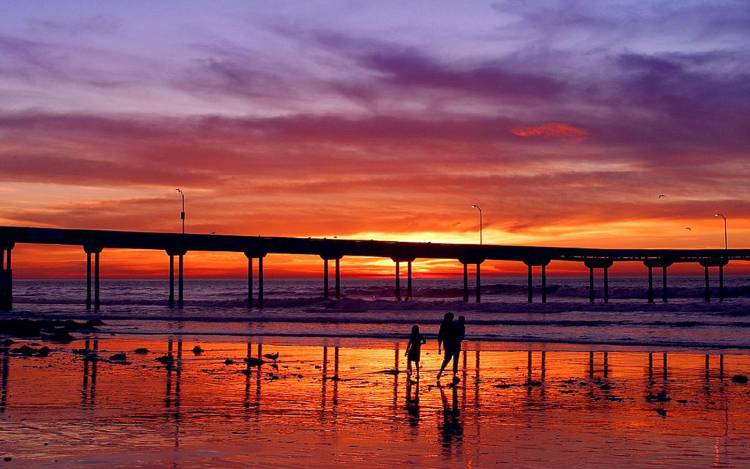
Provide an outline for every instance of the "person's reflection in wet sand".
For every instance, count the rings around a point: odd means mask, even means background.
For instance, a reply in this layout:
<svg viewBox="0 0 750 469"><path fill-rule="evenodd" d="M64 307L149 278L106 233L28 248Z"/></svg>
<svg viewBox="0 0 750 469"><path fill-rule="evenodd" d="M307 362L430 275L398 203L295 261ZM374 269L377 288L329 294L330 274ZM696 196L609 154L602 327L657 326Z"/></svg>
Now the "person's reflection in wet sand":
<svg viewBox="0 0 750 469"><path fill-rule="evenodd" d="M418 375L416 380L406 379L406 392L405 405L408 417L408 420L411 427L417 427L420 419L419 395L420 391L420 379Z"/></svg>
<svg viewBox="0 0 750 469"><path fill-rule="evenodd" d="M463 437L463 425L461 419L461 415L458 404L458 386L451 386L452 399L452 403L449 403L443 387L439 385L438 388L440 392L442 404L442 422L440 422L438 431L440 436L443 456L447 458L452 457L454 444L457 450L462 449Z"/></svg>

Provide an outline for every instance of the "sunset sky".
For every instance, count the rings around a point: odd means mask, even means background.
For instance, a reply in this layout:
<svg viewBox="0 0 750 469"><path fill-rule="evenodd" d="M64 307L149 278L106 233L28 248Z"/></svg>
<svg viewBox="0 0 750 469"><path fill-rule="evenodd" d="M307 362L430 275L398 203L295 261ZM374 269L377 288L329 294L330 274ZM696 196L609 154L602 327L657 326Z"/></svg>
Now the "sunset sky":
<svg viewBox="0 0 750 469"><path fill-rule="evenodd" d="M730 247L750 246L750 5L745 1L575 1L521 2L405 2L325 1L103 2L29 1L4 3L0 8L0 225L15 225L161 231L179 230L179 186L187 193L188 232L460 242L478 242L476 202L484 208L485 243L612 247L723 247L723 231L715 211L729 216ZM79 248L17 247L14 266L20 276L80 276L83 254ZM104 252L104 276L163 275L165 254ZM188 273L197 276L241 276L244 259L233 255L188 255ZM277 256L268 265L270 275L317 274L321 259ZM387 260L351 260L348 274L390 273ZM455 270L457 262L417 264L417 272L439 274ZM522 266L496 265L489 273L517 272Z"/></svg>

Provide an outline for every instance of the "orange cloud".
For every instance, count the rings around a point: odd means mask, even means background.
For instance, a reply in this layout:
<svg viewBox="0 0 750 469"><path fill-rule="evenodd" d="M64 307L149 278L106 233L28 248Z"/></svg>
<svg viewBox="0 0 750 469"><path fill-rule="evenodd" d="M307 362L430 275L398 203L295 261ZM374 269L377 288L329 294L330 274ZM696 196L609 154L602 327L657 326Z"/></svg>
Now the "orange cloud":
<svg viewBox="0 0 750 469"><path fill-rule="evenodd" d="M538 126L534 126L515 129L511 133L519 137L526 138L563 139L581 139L585 138L590 134L585 130L568 124L555 122L551 122L542 124Z"/></svg>

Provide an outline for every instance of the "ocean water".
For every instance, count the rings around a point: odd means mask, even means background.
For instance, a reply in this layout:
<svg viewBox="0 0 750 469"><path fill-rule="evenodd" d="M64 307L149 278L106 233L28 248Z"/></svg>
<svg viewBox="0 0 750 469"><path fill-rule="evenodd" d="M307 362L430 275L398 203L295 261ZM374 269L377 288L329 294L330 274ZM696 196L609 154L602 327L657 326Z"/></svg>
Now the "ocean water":
<svg viewBox="0 0 750 469"><path fill-rule="evenodd" d="M627 345L654 347L717 348L750 349L750 278L734 276L726 278L726 300L719 303L715 281L710 304L703 301L703 277L671 277L668 287L669 303L661 303L660 278L655 279L655 305L646 302L646 278L610 278L610 303L602 303L601 279L597 279L596 303L588 302L588 278L569 277L553 279L548 282L548 304L541 304L538 283L534 292L535 304L526 303L526 279L522 277L484 278L482 288L482 304L471 302L462 303L462 279L414 280L414 299L399 302L395 299L393 282L386 279L342 279L342 300L324 299L321 279L294 280L267 279L265 283L265 309L247 308L245 280L186 280L185 285L185 307L181 310L167 308L168 282L155 280L103 280L101 290L102 308L99 313L87 312L84 307L85 281L16 280L14 286L14 311L6 316L35 318L58 317L85 319L97 317L105 321L104 331L137 334L159 334L176 330L195 335L356 338L361 339L400 339L407 335L412 324L420 324L427 337L435 336L442 314L449 311L467 318L467 340L488 342L530 342ZM402 281L402 295L407 293Z"/></svg>

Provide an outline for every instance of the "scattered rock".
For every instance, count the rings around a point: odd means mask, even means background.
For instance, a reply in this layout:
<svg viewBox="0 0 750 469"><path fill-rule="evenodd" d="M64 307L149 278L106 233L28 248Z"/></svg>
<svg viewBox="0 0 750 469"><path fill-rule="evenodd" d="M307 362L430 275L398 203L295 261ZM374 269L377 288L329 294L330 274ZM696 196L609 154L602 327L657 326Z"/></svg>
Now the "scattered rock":
<svg viewBox="0 0 750 469"><path fill-rule="evenodd" d="M196 345L192 350L193 354L197 356L202 354L203 350L199 345Z"/></svg>
<svg viewBox="0 0 750 469"><path fill-rule="evenodd" d="M124 353L119 353L112 355L110 358L111 361L120 362L125 362L126 360L126 354Z"/></svg>
<svg viewBox="0 0 750 469"><path fill-rule="evenodd" d="M612 388L612 386L611 385L607 383L604 383L598 386L602 390L611 390Z"/></svg>
<svg viewBox="0 0 750 469"><path fill-rule="evenodd" d="M656 394L657 395L650 394L646 396L646 400L650 402L666 402L671 400L671 397L668 396L666 390L663 390Z"/></svg>
<svg viewBox="0 0 750 469"><path fill-rule="evenodd" d="M26 345L22 346L11 350L10 353L18 355L28 356L32 356L35 352L35 349Z"/></svg>
<svg viewBox="0 0 750 469"><path fill-rule="evenodd" d="M225 366L226 365L230 365L235 364L235 361L233 359L229 359L229 358L224 361Z"/></svg>
<svg viewBox="0 0 750 469"><path fill-rule="evenodd" d="M64 330L55 330L50 333L44 332L41 333L41 339L53 342L64 343L70 343L76 339L71 334Z"/></svg>
<svg viewBox="0 0 750 469"><path fill-rule="evenodd" d="M620 397L614 396L607 396L604 398L608 401L619 402L623 402L624 400L625 399Z"/></svg>
<svg viewBox="0 0 750 469"><path fill-rule="evenodd" d="M149 350L146 348L140 347L142 348L136 348L134 351L135 354L144 355L149 353Z"/></svg>
<svg viewBox="0 0 750 469"><path fill-rule="evenodd" d="M252 366L259 366L265 363L261 360L257 358L253 357L248 357L243 360L249 365Z"/></svg>
<svg viewBox="0 0 750 469"><path fill-rule="evenodd" d="M661 417L666 418L667 416L667 412L665 409L659 408L655 410Z"/></svg>
<svg viewBox="0 0 750 469"><path fill-rule="evenodd" d="M679 404L684 404L688 403L688 400L683 399L679 399L675 402L681 403Z"/></svg>
<svg viewBox="0 0 750 469"><path fill-rule="evenodd" d="M43 346L37 350L37 352L36 356L41 357L45 357L49 356L50 350L50 348L46 346Z"/></svg>
<svg viewBox="0 0 750 469"><path fill-rule="evenodd" d="M8 456L7 456L3 458L3 461L8 462L12 461L12 457Z"/></svg>
<svg viewBox="0 0 750 469"><path fill-rule="evenodd" d="M276 353L270 354L264 354L263 357L274 361L278 360L279 354L277 351Z"/></svg>
<svg viewBox="0 0 750 469"><path fill-rule="evenodd" d="M380 373L390 375L396 375L400 374L400 370L392 369L386 369L388 370L384 370L380 371Z"/></svg>
<svg viewBox="0 0 750 469"><path fill-rule="evenodd" d="M0 334L16 337L39 338L61 342L68 342L75 339L70 335L70 332L90 332L96 330L95 325L102 325L101 321L97 322L89 321L85 323L81 323L71 320L62 321L58 320L39 320L17 319L5 319L0 321Z"/></svg>
<svg viewBox="0 0 750 469"><path fill-rule="evenodd" d="M731 378L733 383L743 384L747 384L748 382L748 378L746 375L742 375L738 374L739 375L735 375Z"/></svg>
<svg viewBox="0 0 750 469"><path fill-rule="evenodd" d="M156 358L156 361L158 361L163 364L168 365L169 365L173 364L174 360L175 359L171 356L169 355L166 355Z"/></svg>
<svg viewBox="0 0 750 469"><path fill-rule="evenodd" d="M7 347L8 346L12 345L14 342L13 340L9 339L5 339L4 341L3 339L2 345Z"/></svg>

